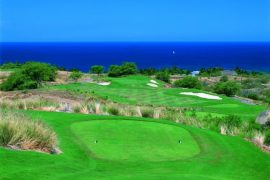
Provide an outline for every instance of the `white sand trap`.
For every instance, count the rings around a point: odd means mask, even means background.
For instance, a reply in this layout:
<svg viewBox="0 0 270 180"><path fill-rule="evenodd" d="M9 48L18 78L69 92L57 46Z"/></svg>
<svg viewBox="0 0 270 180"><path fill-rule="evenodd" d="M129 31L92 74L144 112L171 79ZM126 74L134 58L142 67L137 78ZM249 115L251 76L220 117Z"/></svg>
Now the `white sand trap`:
<svg viewBox="0 0 270 180"><path fill-rule="evenodd" d="M107 86L111 84L111 82L100 82L102 83L98 83L98 85L105 86Z"/></svg>
<svg viewBox="0 0 270 180"><path fill-rule="evenodd" d="M158 85L151 83L149 83L146 85L157 88L158 86Z"/></svg>
<svg viewBox="0 0 270 180"><path fill-rule="evenodd" d="M218 96L216 96L204 93L199 93L187 92L183 92L179 94L186 95L195 96L206 99L218 100L222 100L223 99Z"/></svg>
<svg viewBox="0 0 270 180"><path fill-rule="evenodd" d="M160 84L154 80L150 80L150 83L155 84Z"/></svg>

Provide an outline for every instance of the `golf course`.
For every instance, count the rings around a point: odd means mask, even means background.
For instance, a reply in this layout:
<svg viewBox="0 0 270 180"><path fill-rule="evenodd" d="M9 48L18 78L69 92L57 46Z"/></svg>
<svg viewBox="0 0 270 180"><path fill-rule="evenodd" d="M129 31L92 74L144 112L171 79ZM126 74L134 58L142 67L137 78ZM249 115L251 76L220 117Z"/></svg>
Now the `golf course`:
<svg viewBox="0 0 270 180"><path fill-rule="evenodd" d="M158 178L175 179L268 179L270 168L270 156L259 149L254 145L238 137L223 136L216 133L200 129L185 126L168 121L128 117L97 116L89 115L48 112L26 111L22 111L34 119L41 119L54 129L58 136L60 148L64 153L57 155L53 155L30 151L12 151L4 148L0 148L0 175L1 179L36 179L37 175L41 179L139 179L154 179Z"/></svg>
<svg viewBox="0 0 270 180"><path fill-rule="evenodd" d="M236 99L235 99L221 95L220 94L221 100L216 100L184 95L179 93L187 92L204 93L210 94L206 92L194 89L174 88L164 88L164 82L156 80L158 84L157 88L146 85L151 81L151 77L136 75L132 75L134 76L130 76L115 78L109 78L111 84L107 86L102 86L98 84L92 83L73 83L62 85L52 86L48 87L49 89L60 90L65 90L77 93L87 93L95 96L100 97L119 103L137 105L152 105L157 106L180 107L186 107L195 108L197 112L209 113L213 113L223 115L233 114L238 115L244 119L256 118L259 113L266 109L264 106L256 105L245 104Z"/></svg>

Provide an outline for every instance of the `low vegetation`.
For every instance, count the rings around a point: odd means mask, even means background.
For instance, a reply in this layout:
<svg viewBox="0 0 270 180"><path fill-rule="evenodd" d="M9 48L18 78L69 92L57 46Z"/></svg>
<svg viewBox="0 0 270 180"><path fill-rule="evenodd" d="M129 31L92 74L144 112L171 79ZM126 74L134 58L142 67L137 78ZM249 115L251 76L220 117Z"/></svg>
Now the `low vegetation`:
<svg viewBox="0 0 270 180"><path fill-rule="evenodd" d="M163 81L167 83L170 83L170 74L169 73L165 71L160 71L162 72L158 72L156 75L156 79Z"/></svg>
<svg viewBox="0 0 270 180"><path fill-rule="evenodd" d="M125 62L121 65L112 65L109 67L108 74L109 77L117 77L125 75L129 75L136 74L138 71L136 64L132 62Z"/></svg>
<svg viewBox="0 0 270 180"><path fill-rule="evenodd" d="M28 117L23 114L9 111L0 110L0 146L18 150L32 150L45 152L50 153L55 153L57 146L57 141L56 134L48 127L41 121L34 121Z"/></svg>
<svg viewBox="0 0 270 180"><path fill-rule="evenodd" d="M4 91L20 90L29 89L35 89L41 86L43 81L52 81L55 79L56 73L56 69L55 67L45 63L33 62L28 62L22 65L17 69L1 84L0 89Z"/></svg>
<svg viewBox="0 0 270 180"><path fill-rule="evenodd" d="M239 91L240 90L240 86L236 83L231 81L226 81L228 82L220 82L215 85L214 86L214 92L218 94L223 94L227 96L232 96L236 95Z"/></svg>
<svg viewBox="0 0 270 180"><path fill-rule="evenodd" d="M199 78L188 76L186 77L183 78L183 79L175 81L174 84L175 87L189 88L200 89L202 88L202 84L201 83L198 79Z"/></svg>
<svg viewBox="0 0 270 180"><path fill-rule="evenodd" d="M83 75L83 73L79 71L72 71L70 75L69 74L69 79L70 79L77 82Z"/></svg>
<svg viewBox="0 0 270 180"><path fill-rule="evenodd" d="M99 75L103 73L104 73L104 67L100 65L95 65L91 67L89 72L95 74Z"/></svg>

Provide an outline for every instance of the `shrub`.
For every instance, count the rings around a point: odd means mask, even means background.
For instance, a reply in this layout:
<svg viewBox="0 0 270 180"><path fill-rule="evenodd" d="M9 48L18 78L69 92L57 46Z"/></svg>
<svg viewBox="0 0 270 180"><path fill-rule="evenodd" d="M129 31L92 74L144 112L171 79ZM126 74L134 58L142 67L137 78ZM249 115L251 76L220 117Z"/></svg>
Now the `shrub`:
<svg viewBox="0 0 270 180"><path fill-rule="evenodd" d="M214 68L210 68L206 69L207 68L201 68L200 71L199 75L202 76L220 76L222 74L221 70L222 72L223 68L215 67Z"/></svg>
<svg viewBox="0 0 270 180"><path fill-rule="evenodd" d="M221 82L217 83L214 87L214 92L220 94L225 94L227 96L232 96L236 94L240 89L239 85L237 83L230 81L226 82Z"/></svg>
<svg viewBox="0 0 270 180"><path fill-rule="evenodd" d="M121 67L121 75L129 75L136 74L138 70L137 71L137 67L135 63L131 62L124 62Z"/></svg>
<svg viewBox="0 0 270 180"><path fill-rule="evenodd" d="M99 75L103 73L104 73L104 67L99 65L95 65L90 68L90 72L95 74Z"/></svg>
<svg viewBox="0 0 270 180"><path fill-rule="evenodd" d="M22 114L6 111L0 110L0 146L2 146L16 149L29 150L37 150L46 152L51 153L55 152L55 149L57 145L57 141L56 134L48 127L44 123L40 121L34 121Z"/></svg>
<svg viewBox="0 0 270 180"><path fill-rule="evenodd" d="M77 82L79 78L80 79L83 75L80 71L73 71L69 76L69 78Z"/></svg>
<svg viewBox="0 0 270 180"><path fill-rule="evenodd" d="M188 76L186 77L181 80L174 81L176 82L173 84L177 87L188 88L193 88L200 89L202 85L201 84L199 80L195 77Z"/></svg>
<svg viewBox="0 0 270 180"><path fill-rule="evenodd" d="M29 89L34 89L38 87L38 83L37 82L32 80L26 75L21 72L23 71L17 71L13 73L1 84L0 89L4 91L20 90Z"/></svg>
<svg viewBox="0 0 270 180"><path fill-rule="evenodd" d="M249 98L254 100L258 100L259 98L260 97L256 94L254 93L250 93L246 96Z"/></svg>
<svg viewBox="0 0 270 180"><path fill-rule="evenodd" d="M111 65L109 68L108 72L108 76L111 77L118 77L122 75L121 72L121 66L115 65Z"/></svg>
<svg viewBox="0 0 270 180"><path fill-rule="evenodd" d="M141 108L141 113L142 117L148 118L152 118L154 114L154 110L151 108Z"/></svg>
<svg viewBox="0 0 270 180"><path fill-rule="evenodd" d="M136 74L138 70L137 71L137 67L135 63L131 62L127 62L123 63L121 66L115 65L111 65L109 68L108 72L108 76L113 77L118 77L124 75L129 75Z"/></svg>
<svg viewBox="0 0 270 180"><path fill-rule="evenodd" d="M166 71L161 71L163 72L158 72L156 75L156 79L158 79L165 82L170 83L170 74Z"/></svg>
<svg viewBox="0 0 270 180"><path fill-rule="evenodd" d="M242 88L247 89L251 89L261 87L261 83L259 81L252 79L245 79L247 80L243 80L241 84L242 86Z"/></svg>
<svg viewBox="0 0 270 180"><path fill-rule="evenodd" d="M267 132L266 130L264 143L265 144L268 146L270 145L270 130L268 130Z"/></svg>
<svg viewBox="0 0 270 180"><path fill-rule="evenodd" d="M6 70L19 68L22 64L17 62L16 63L10 62L5 62L7 63L2 63L4 64L0 65L0 69L5 69Z"/></svg>
<svg viewBox="0 0 270 180"><path fill-rule="evenodd" d="M33 62L27 62L18 69L13 73L4 81L0 87L1 90L8 91L15 90L34 89L40 87L42 82L45 81L52 81L55 79L56 73L56 68L50 65L45 63Z"/></svg>
<svg viewBox="0 0 270 180"><path fill-rule="evenodd" d="M23 65L22 64L21 70L23 74L24 74L32 80L38 83L39 84L43 81L52 81L55 79L56 73L56 69L55 67L45 63L35 62L28 62Z"/></svg>
<svg viewBox="0 0 270 180"><path fill-rule="evenodd" d="M239 116L233 115L228 115L221 119L220 123L221 125L225 125L228 129L231 129L235 127L238 128L241 126L242 122Z"/></svg>
<svg viewBox="0 0 270 180"><path fill-rule="evenodd" d="M228 76L223 76L220 78L220 82L227 82L229 80Z"/></svg>
<svg viewBox="0 0 270 180"><path fill-rule="evenodd" d="M76 113L80 113L81 111L81 107L80 106L76 106L73 108L73 112Z"/></svg>
<svg viewBox="0 0 270 180"><path fill-rule="evenodd" d="M108 108L108 113L112 115L115 115L116 116L120 114L120 112L118 108L116 107L114 107L112 106Z"/></svg>

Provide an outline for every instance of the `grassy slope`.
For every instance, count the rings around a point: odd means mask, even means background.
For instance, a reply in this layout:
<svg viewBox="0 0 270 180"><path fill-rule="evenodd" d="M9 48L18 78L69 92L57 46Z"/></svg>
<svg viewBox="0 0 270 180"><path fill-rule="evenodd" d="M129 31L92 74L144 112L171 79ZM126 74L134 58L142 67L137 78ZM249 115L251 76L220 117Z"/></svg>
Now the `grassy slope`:
<svg viewBox="0 0 270 180"><path fill-rule="evenodd" d="M129 77L115 78L111 78L112 85L108 86L100 86L95 84L89 83L79 83L63 85L49 87L54 89L71 90L77 92L83 92L92 93L98 96L106 98L116 102L132 104L141 104L163 106L161 105L176 107L194 107L199 109L199 111L206 112L221 114L233 114L238 115L244 118L255 118L259 113L266 108L261 106L256 106L244 104L237 100L230 98L222 96L223 100L220 101L204 99L197 97L188 96L178 94L181 92L202 92L197 90L191 89L183 89L171 88L169 89L161 87L157 88L153 88L146 85L150 79L144 76L127 76ZM158 83L162 84L161 82Z"/></svg>
<svg viewBox="0 0 270 180"><path fill-rule="evenodd" d="M224 136L208 131L187 127L170 122L158 120L145 120L169 124L179 127L181 132L181 127L188 131L196 141L200 148L200 154L191 158L174 161L155 162L143 161L132 162L126 161L113 161L97 159L92 157L92 153L85 144L82 143L80 138L72 130L72 126L81 122L89 122L92 120L123 120L121 117L93 116L78 114L71 114L44 112L27 112L35 118L41 118L54 128L58 135L60 140L60 146L64 153L60 155L50 155L34 152L28 152L12 151L0 148L0 179L35 179L38 177L40 179L75 179L103 178L118 179L135 178L148 179L155 178L178 179L182 178L189 179L265 179L269 178L270 166L270 156L262 152L255 146L237 137L230 137ZM124 119L143 120L143 119L125 117ZM123 127L128 129L128 126Z"/></svg>

